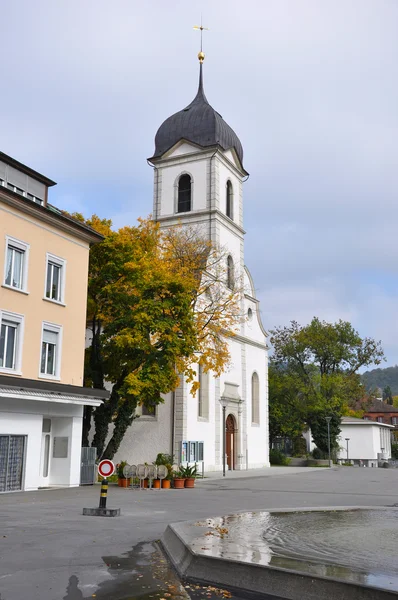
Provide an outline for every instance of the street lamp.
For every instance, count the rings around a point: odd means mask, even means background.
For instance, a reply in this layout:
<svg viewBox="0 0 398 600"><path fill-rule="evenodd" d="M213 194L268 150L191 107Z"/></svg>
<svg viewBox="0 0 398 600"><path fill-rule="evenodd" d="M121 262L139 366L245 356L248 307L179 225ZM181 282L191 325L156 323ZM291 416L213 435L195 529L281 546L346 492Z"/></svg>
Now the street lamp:
<svg viewBox="0 0 398 600"><path fill-rule="evenodd" d="M349 442L350 438L345 438L346 443L347 441L346 447L347 445L347 451L346 449L347 455L347 459L346 459L348 463L349 457Z"/></svg>
<svg viewBox="0 0 398 600"><path fill-rule="evenodd" d="M226 447L226 409L228 402L227 398L221 397L220 399L220 403L222 407L223 415L223 477L225 477L226 469L225 459Z"/></svg>
<svg viewBox="0 0 398 600"><path fill-rule="evenodd" d="M331 458L330 443L330 422L332 417L325 417L326 422L327 420L328 434L328 446L329 464L329 468L333 467L332 466Z"/></svg>

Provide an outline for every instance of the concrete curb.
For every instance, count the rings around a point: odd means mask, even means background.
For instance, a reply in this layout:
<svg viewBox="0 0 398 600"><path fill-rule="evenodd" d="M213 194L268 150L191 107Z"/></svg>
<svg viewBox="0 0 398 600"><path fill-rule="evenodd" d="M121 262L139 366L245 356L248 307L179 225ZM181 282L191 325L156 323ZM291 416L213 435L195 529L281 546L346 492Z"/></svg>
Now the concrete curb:
<svg viewBox="0 0 398 600"><path fill-rule="evenodd" d="M180 577L190 582L228 588L241 594L245 592L249 595L254 594L264 600L329 600L333 598L340 600L397 600L398 592L369 587L362 584L303 573L278 567L267 566L199 554L193 550L184 535L184 528L191 527L195 522L170 524L161 538L162 547Z"/></svg>

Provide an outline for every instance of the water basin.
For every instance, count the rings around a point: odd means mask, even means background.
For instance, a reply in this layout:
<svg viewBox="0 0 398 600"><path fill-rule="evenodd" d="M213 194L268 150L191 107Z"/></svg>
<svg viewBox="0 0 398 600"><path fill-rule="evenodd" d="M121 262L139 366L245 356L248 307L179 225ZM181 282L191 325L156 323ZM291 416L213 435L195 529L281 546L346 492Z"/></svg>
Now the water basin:
<svg viewBox="0 0 398 600"><path fill-rule="evenodd" d="M331 578L398 592L398 563L397 554L398 532L398 509L354 509L350 510L323 510L288 512L252 512L211 519L195 524L196 533L192 532L191 547L197 554L223 558L248 563L282 568L323 577Z"/></svg>

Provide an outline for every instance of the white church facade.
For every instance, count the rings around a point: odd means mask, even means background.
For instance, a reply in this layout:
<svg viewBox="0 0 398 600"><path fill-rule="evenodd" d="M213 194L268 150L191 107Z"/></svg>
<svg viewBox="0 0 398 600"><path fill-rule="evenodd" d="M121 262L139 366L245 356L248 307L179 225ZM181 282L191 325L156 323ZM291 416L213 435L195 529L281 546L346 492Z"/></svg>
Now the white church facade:
<svg viewBox="0 0 398 600"><path fill-rule="evenodd" d="M261 322L259 307L252 278L244 263L243 182L248 175L243 166L243 150L237 135L207 101L203 86L203 55L199 53L200 72L198 93L191 104L165 121L156 134L154 156L149 159L154 171L153 217L164 228L179 224L200 229L214 243L226 249L227 255L225 270L231 269L244 279L244 292L241 299L242 318L239 332L229 342L231 362L219 378L197 371L201 389L193 397L189 386L182 378L180 386L176 391L165 396L164 403L158 406L153 414L139 408L140 415L128 430L115 457L116 462L126 460L131 464L153 461L159 452L173 453L176 463L187 461L203 461L206 470L221 470L223 463L223 426L226 428L225 444L227 469L261 468L269 465L268 422L268 358L265 331Z"/></svg>

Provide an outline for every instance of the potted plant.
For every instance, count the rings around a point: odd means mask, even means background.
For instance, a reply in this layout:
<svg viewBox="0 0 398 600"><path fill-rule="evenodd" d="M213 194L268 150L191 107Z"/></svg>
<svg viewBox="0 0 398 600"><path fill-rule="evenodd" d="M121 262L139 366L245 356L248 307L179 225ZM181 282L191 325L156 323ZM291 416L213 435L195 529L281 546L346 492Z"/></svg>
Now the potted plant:
<svg viewBox="0 0 398 600"><path fill-rule="evenodd" d="M197 466L196 464L192 466L187 465L186 467L181 466L180 471L181 475L185 478L185 487L188 488L193 488L195 484L195 478L197 474Z"/></svg>
<svg viewBox="0 0 398 600"><path fill-rule="evenodd" d="M177 471L174 471L173 476L173 480L174 488L177 489L183 489L185 486L185 478L181 472L181 470Z"/></svg>
<svg viewBox="0 0 398 600"><path fill-rule="evenodd" d="M161 482L161 487L164 489L170 489L172 476L173 476L173 471L172 467L173 461L173 456L169 454L163 453L159 453L156 458L154 464L158 466L163 465L167 467L168 473L166 477ZM154 480L154 488L155 486L155 482L158 480Z"/></svg>
<svg viewBox="0 0 398 600"><path fill-rule="evenodd" d="M118 478L118 486L121 487L126 487L126 488L130 485L131 481L131 479L125 477L123 471L125 466L128 464L127 461L121 461L120 463L116 465L117 472Z"/></svg>

